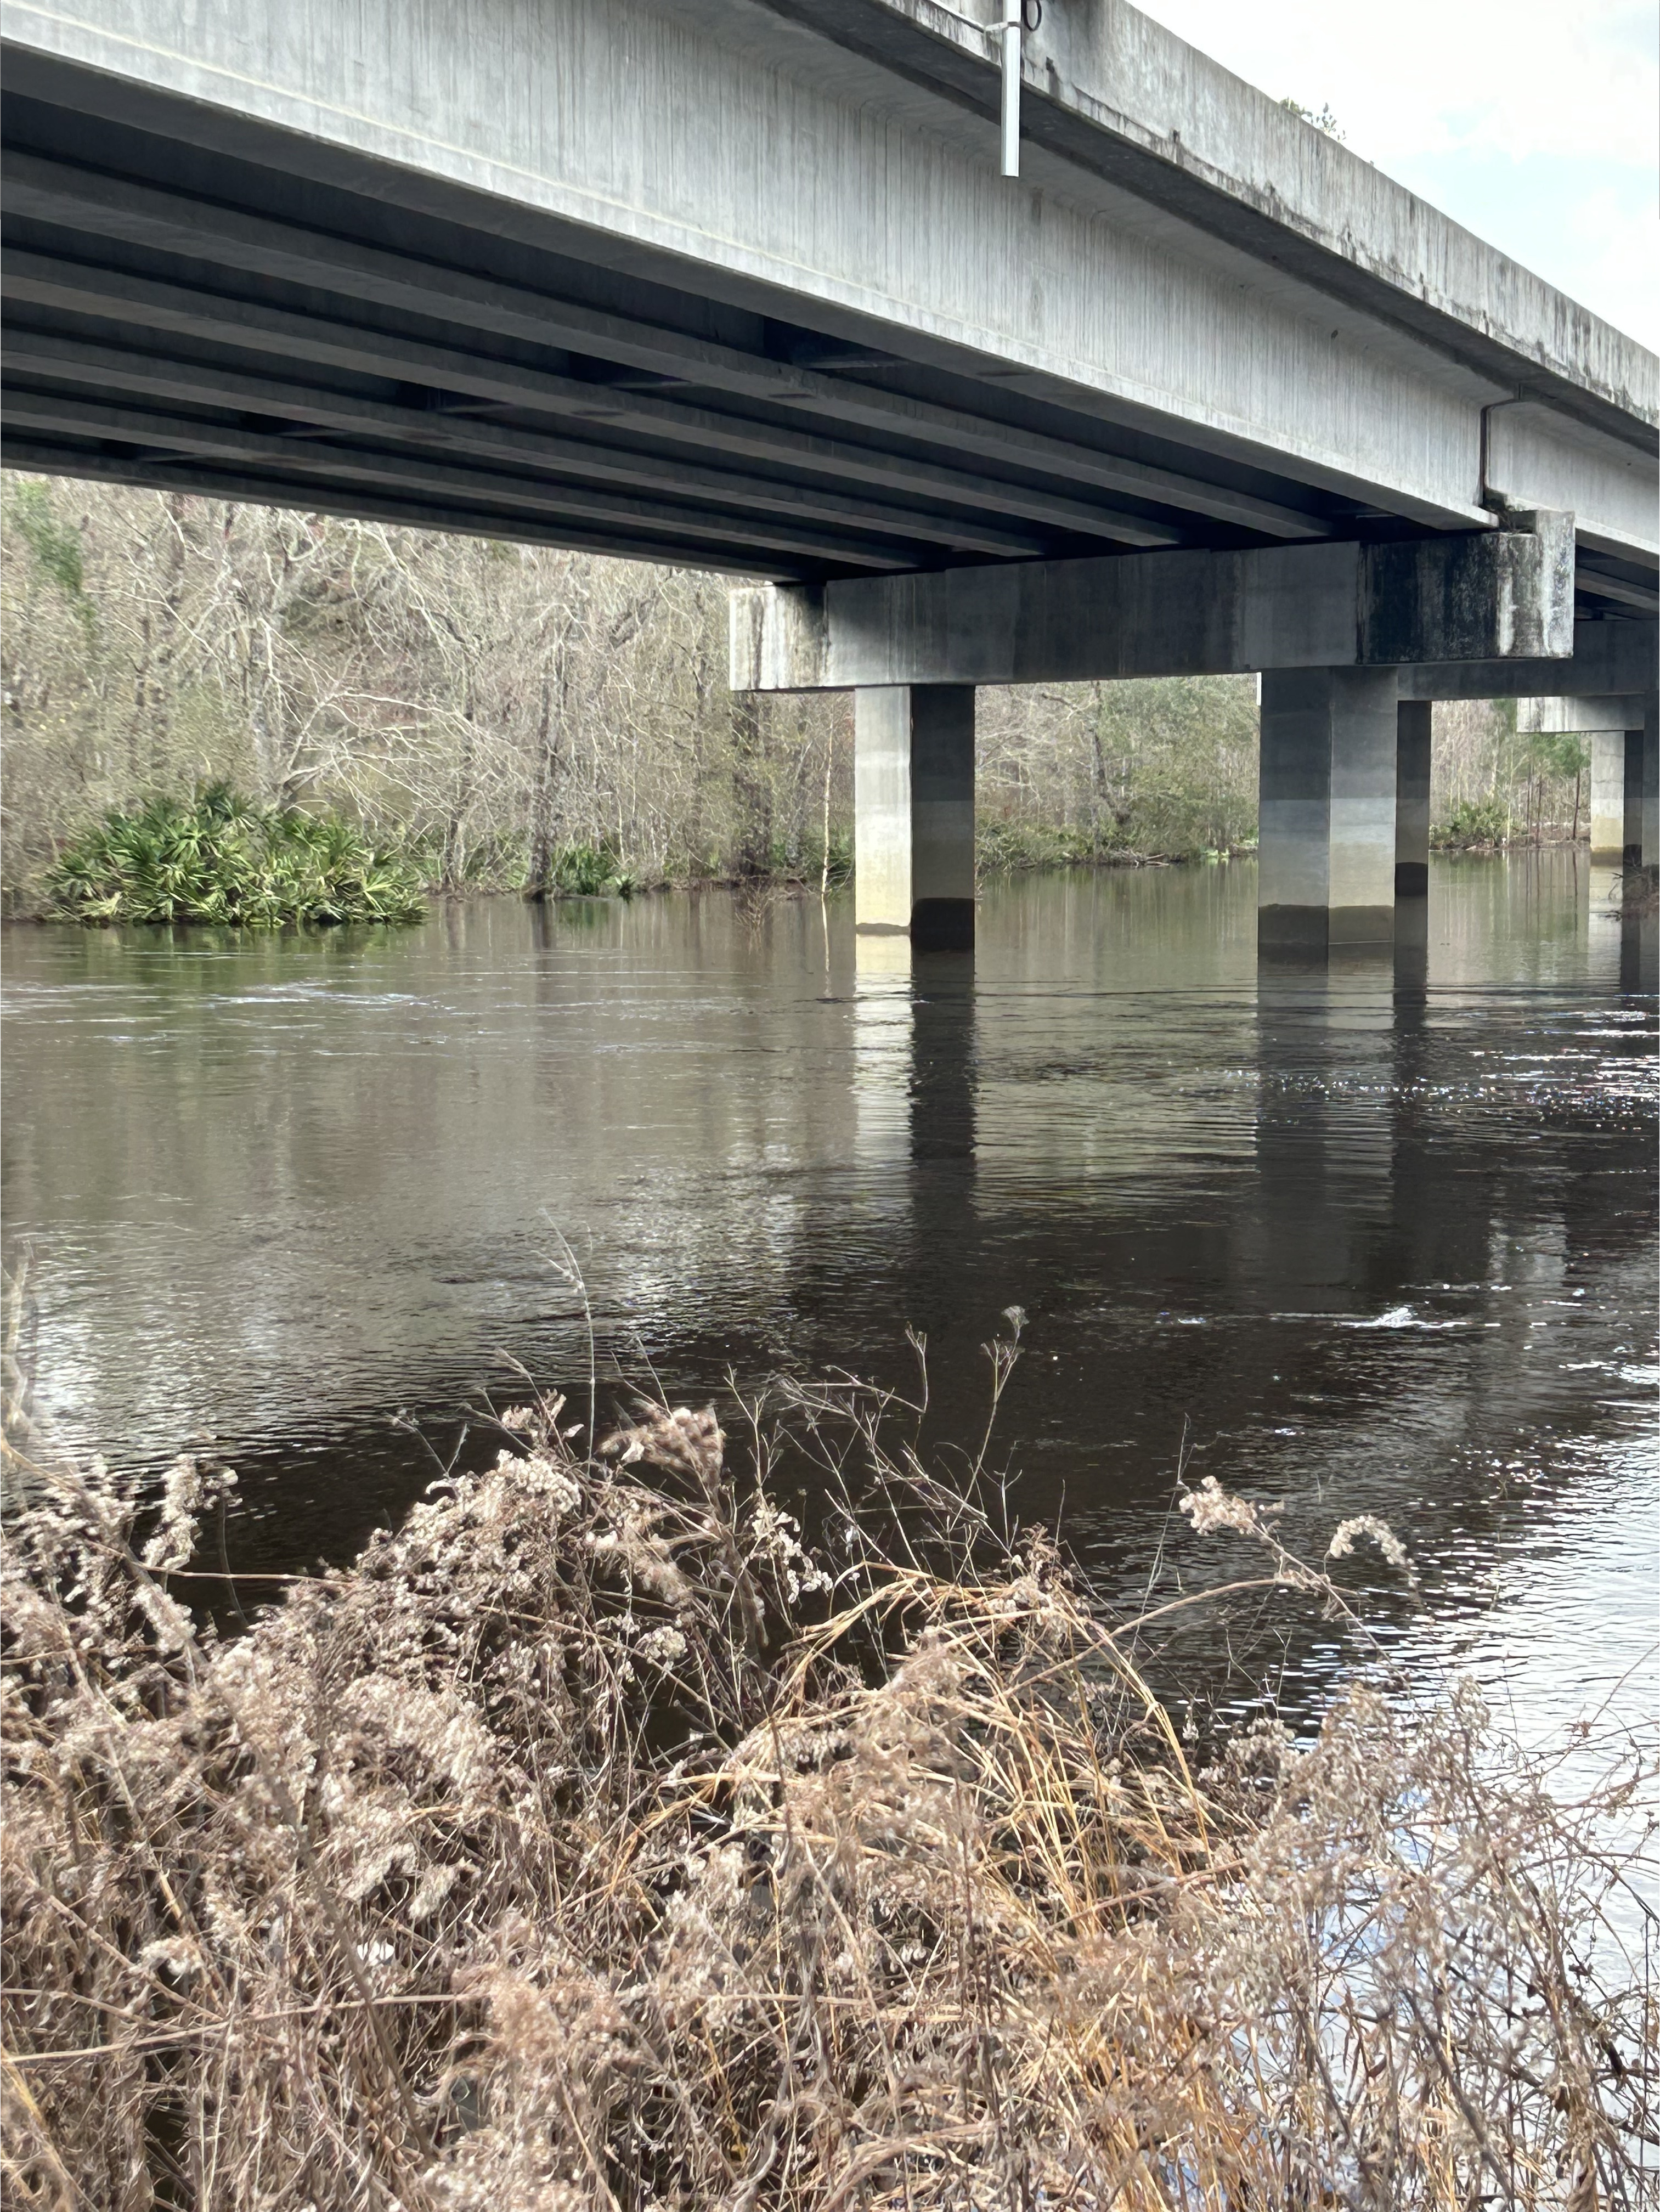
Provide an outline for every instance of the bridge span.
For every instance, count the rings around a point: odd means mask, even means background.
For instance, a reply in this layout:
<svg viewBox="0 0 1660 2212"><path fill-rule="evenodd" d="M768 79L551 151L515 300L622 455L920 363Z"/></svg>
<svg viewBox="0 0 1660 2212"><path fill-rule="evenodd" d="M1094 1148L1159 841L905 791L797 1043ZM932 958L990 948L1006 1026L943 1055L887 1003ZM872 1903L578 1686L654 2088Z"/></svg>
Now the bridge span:
<svg viewBox="0 0 1660 2212"><path fill-rule="evenodd" d="M1003 0L257 0L216 9L190 0L4 0L4 460L10 465L566 546L733 573L734 683L857 691L860 926L965 940L972 934L973 685L1236 668L1263 674L1263 939L1312 945L1389 936L1395 897L1418 888L1428 699L1501 693L1578 698L1597 728L1620 717L1622 849L1660 858L1655 690L1658 364L1650 354L1118 0L1047 0L1019 40L1019 176L1002 174Z"/></svg>

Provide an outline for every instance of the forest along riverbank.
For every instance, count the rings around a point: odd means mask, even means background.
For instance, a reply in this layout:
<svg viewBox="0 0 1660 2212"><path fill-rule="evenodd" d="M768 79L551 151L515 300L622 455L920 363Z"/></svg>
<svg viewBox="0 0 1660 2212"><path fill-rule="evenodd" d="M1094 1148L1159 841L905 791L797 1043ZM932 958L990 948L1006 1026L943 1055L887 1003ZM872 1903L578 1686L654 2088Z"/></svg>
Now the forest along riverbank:
<svg viewBox="0 0 1660 2212"><path fill-rule="evenodd" d="M1479 1610L1509 1559L1528 1558L1545 1607L1579 1498L1647 1439L1639 1393L1652 1335L1652 1002L1638 994L1653 923L1620 922L1571 854L1435 863L1428 944L1389 967L1280 981L1256 972L1250 866L1020 879L987 893L976 959L861 971L844 902L750 908L716 897L535 908L512 899L446 908L416 930L300 937L25 930L9 942L4 1206L11 1252L28 1245L45 1407L70 1447L157 1468L204 1430L242 1478L225 1540L248 1574L349 1559L374 1526L396 1522L452 1450L472 1466L489 1444L458 1412L500 1382L503 1352L550 1383L586 1376L590 1310L608 1404L658 1370L694 1402L844 1369L914 1390L908 1329L927 1337L929 1449L973 1442L984 1421L984 1345L1012 1305L1028 1316L996 1431L1018 1516L1059 1524L1103 1593L1116 1601L1160 1581L1177 1459L1284 1507L1286 1538L1308 1550L1329 1520L1370 1511L1401 1530L1419 1565L1420 1595L1383 1574L1372 1592L1385 1635ZM1313 1705L1357 1653L1312 1610L1248 1649L1290 1711ZM1191 1692L1244 1694L1199 1634L1181 1657Z"/></svg>

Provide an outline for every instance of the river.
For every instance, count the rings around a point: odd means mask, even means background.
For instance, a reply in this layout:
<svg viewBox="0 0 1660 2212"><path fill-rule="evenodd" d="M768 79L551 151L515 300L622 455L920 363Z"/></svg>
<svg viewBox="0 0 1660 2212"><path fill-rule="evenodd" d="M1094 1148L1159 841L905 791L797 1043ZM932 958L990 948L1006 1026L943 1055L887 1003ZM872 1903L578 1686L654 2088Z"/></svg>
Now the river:
<svg viewBox="0 0 1660 2212"><path fill-rule="evenodd" d="M1177 1463L1283 1506L1286 1540L1317 1553L1339 1517L1377 1513L1413 1550L1420 1591L1368 1554L1351 1576L1383 1634L1418 1656L1488 1662L1520 1633L1536 1674L1554 1638L1574 1695L1643 1665L1656 1586L1654 925L1621 924L1580 855L1436 861L1423 930L1392 959L1258 972L1249 864L1032 877L987 889L974 959L854 943L849 902L678 895L532 908L510 898L442 907L412 931L277 938L17 927L6 932L4 1217L9 1265L26 1255L40 1403L72 1443L151 1465L208 1431L241 1471L229 1555L247 1573L338 1559L420 1492L483 1389L512 1398L499 1353L586 1398L590 1311L605 1401L655 1371L675 1401L841 1370L909 1385L926 1336L933 1450L976 1437L988 1403L984 1343L1024 1309L1024 1343L993 1444L1016 1512L1051 1521L1110 1591L1209 1574L1200 1544L1168 1531ZM1247 1672L1295 1708L1354 1656L1341 1628L1251 1620Z"/></svg>

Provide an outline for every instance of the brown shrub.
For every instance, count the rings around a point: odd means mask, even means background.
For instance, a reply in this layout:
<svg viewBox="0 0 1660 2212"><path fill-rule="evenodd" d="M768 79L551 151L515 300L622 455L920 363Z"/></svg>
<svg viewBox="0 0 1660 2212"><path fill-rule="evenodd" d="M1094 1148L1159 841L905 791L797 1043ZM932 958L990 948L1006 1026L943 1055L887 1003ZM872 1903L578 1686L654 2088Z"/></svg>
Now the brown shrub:
<svg viewBox="0 0 1660 2212"><path fill-rule="evenodd" d="M768 1438L740 1504L714 1414L655 1407L585 1461L556 1397L502 1415L509 1442L492 1471L444 1482L350 1570L298 1582L245 1633L221 1641L179 1601L193 1523L217 1479L180 1462L159 1514L113 1478L17 1455L6 1530L5 2184L15 2204L253 2208L918 2208L1596 2205L1636 2202L1655 2021L1645 1995L1584 1972L1585 1947L1616 1881L1605 1818L1652 1773L1640 1765L1571 1807L1549 1793L1545 1769L1499 1742L1473 1692L1427 1712L1355 1690L1306 1746L1259 1728L1201 1774L1126 1654L1159 1626L1104 1619L1037 1531L996 1540L986 1519L889 1444L886 1403L853 1391L797 1402L785 1442L821 1458L830 1504L818 1549L773 1504ZM1191 1521L1261 1545L1263 1583L1336 1595L1284 1552L1256 1510L1210 1485L1188 1498Z"/></svg>

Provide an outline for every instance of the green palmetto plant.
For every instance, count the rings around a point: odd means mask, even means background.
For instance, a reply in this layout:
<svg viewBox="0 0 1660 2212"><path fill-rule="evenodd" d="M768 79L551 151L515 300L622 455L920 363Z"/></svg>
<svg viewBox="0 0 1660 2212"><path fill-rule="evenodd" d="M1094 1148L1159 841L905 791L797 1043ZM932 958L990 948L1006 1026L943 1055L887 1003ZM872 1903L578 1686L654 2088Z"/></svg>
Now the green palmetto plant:
<svg viewBox="0 0 1660 2212"><path fill-rule="evenodd" d="M1462 849L1501 843L1510 834L1512 819L1508 805L1499 799L1461 799L1453 805L1444 823L1435 825L1431 836L1431 844L1438 849Z"/></svg>
<svg viewBox="0 0 1660 2212"><path fill-rule="evenodd" d="M550 860L548 889L556 896L632 896L636 883L611 844L575 842L556 847Z"/></svg>
<svg viewBox="0 0 1660 2212"><path fill-rule="evenodd" d="M374 844L356 825L337 816L312 816L296 809L263 809L222 783L201 787L189 801L158 795L134 811L112 811L62 851L46 881L52 912L88 924L195 922L263 928L368 921L399 922L420 919L425 909L418 872L404 855Z"/></svg>

